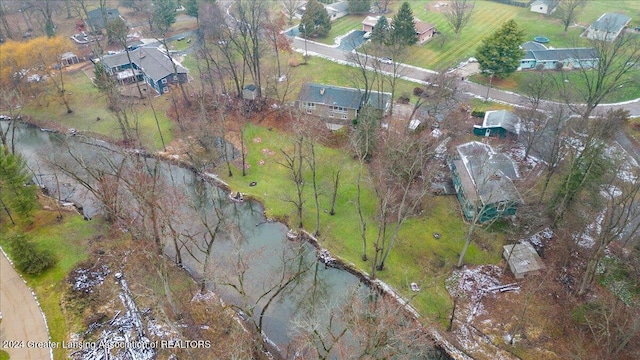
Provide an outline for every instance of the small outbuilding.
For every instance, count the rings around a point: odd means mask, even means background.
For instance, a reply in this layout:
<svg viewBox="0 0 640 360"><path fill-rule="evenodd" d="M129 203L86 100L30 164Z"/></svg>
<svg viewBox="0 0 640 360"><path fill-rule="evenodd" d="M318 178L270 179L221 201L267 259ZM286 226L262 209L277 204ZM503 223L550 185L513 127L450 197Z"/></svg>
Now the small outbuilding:
<svg viewBox="0 0 640 360"><path fill-rule="evenodd" d="M522 242L524 243L505 245L503 248L503 256L508 263L512 272L517 279L521 279L525 277L525 275L532 274L537 274L545 267L540 257L532 245L527 242Z"/></svg>
<svg viewBox="0 0 640 360"><path fill-rule="evenodd" d="M475 135L482 136L498 136L504 139L507 135L516 136L520 134L520 118L514 114L506 110L497 110L495 111L486 111L482 125L474 125L473 132Z"/></svg>
<svg viewBox="0 0 640 360"><path fill-rule="evenodd" d="M62 66L68 66L79 63L80 61L78 57L78 56L71 52L66 52L60 56L60 61Z"/></svg>
<svg viewBox="0 0 640 360"><path fill-rule="evenodd" d="M535 0L530 5L530 11L546 15L553 13L556 9L558 5L559 1L557 0Z"/></svg>
<svg viewBox="0 0 640 360"><path fill-rule="evenodd" d="M250 85L245 86L243 90L242 91L242 95L243 99L248 100L255 100L257 97L257 86L253 84L248 84Z"/></svg>

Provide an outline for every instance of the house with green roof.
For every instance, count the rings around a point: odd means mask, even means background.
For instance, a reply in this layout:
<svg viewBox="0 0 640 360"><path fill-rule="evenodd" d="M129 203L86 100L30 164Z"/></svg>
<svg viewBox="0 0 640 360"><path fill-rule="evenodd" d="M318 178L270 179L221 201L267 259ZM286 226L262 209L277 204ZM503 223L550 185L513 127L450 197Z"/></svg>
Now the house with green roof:
<svg viewBox="0 0 640 360"><path fill-rule="evenodd" d="M490 145L474 141L457 146L456 151L449 163L452 175L453 184L465 218L469 221L477 220L483 222L515 215L518 207L524 203L512 180L519 179L519 173L513 161L503 154L495 152Z"/></svg>

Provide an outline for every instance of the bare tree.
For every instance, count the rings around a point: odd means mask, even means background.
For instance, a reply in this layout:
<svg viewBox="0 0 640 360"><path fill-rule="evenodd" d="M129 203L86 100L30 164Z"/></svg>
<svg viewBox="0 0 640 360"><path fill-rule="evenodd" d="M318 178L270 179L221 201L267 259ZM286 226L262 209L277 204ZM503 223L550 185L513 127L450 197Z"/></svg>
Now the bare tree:
<svg viewBox="0 0 640 360"><path fill-rule="evenodd" d="M579 15L580 10L586 5L587 0L561 0L558 5L555 12L555 16L560 19L561 22L564 26L564 33L566 34L569 26L573 25Z"/></svg>
<svg viewBox="0 0 640 360"><path fill-rule="evenodd" d="M454 32L455 34L455 38L458 39L459 34L464 28L468 23L473 11L475 4L475 0L454 0L448 2L448 10L444 14L445 19Z"/></svg>
<svg viewBox="0 0 640 360"><path fill-rule="evenodd" d="M286 14L288 21L288 25L292 25L293 23L293 19L295 18L297 9L302 3L302 1L296 0L283 0L282 3L283 9L285 14Z"/></svg>
<svg viewBox="0 0 640 360"><path fill-rule="evenodd" d="M609 96L624 87L632 86L640 81L640 76L637 71L634 71L636 64L640 63L640 38L630 33L623 32L612 41L606 41L607 38L591 40L590 43L599 59L594 69L587 64L578 64L574 70L581 79L580 85L571 84L568 79L561 83L564 87L564 92L569 104L582 102L584 106L577 106L571 105L573 110L577 112L585 118L589 117L597 106ZM565 79L567 75L563 73Z"/></svg>
<svg viewBox="0 0 640 360"><path fill-rule="evenodd" d="M297 134L293 142L293 147L291 150L287 151L280 149L284 157L284 161L278 163L288 170L289 176L289 180L293 183L296 193L294 198L287 197L283 200L295 204L297 212L299 224L298 227L303 229L303 208L305 200L304 197L304 189L305 185L303 173L304 156L303 154L305 137L299 134Z"/></svg>

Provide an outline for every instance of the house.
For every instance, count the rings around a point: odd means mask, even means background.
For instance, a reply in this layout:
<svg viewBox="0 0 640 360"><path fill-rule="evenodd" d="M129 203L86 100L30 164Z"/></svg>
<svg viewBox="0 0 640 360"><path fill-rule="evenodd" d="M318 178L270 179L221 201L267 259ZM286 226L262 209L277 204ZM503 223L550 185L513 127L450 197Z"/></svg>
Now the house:
<svg viewBox="0 0 640 360"><path fill-rule="evenodd" d="M349 14L348 7L348 1L339 1L334 3L329 4L321 3L326 9L330 19L330 21L334 21L345 16ZM306 11L306 1L296 9L297 16L302 17Z"/></svg>
<svg viewBox="0 0 640 360"><path fill-rule="evenodd" d="M457 146L453 159L449 164L452 172L452 181L466 220L482 222L515 215L518 207L524 202L511 179L519 179L519 174L512 160L503 154L497 153L489 145L474 141Z"/></svg>
<svg viewBox="0 0 640 360"><path fill-rule="evenodd" d="M432 38L436 31L435 25L428 23L424 22L414 17L414 23L416 30L416 34L418 38L418 44L422 44Z"/></svg>
<svg viewBox="0 0 640 360"><path fill-rule="evenodd" d="M590 25L583 35L589 39L596 40L614 41L631 20L631 18L623 14L615 13L605 13L603 15Z"/></svg>
<svg viewBox="0 0 640 360"><path fill-rule="evenodd" d="M389 106L391 99L391 93L370 92L367 100L363 91L358 89L311 83L306 83L302 87L296 101L296 107L306 112L307 114L320 117L328 124L341 125L350 124L353 119L357 118L359 111L366 103L381 111L386 112Z"/></svg>
<svg viewBox="0 0 640 360"><path fill-rule="evenodd" d="M250 85L245 86L242 91L242 95L243 99L248 100L255 100L257 97L257 86L253 84L248 84Z"/></svg>
<svg viewBox="0 0 640 360"><path fill-rule="evenodd" d="M78 57L78 56L71 52L66 52L60 56L60 62L62 66L68 66L79 63L80 61Z"/></svg>
<svg viewBox="0 0 640 360"><path fill-rule="evenodd" d="M380 17L381 16L367 16L362 22L363 27L363 31L367 32L371 32L377 23ZM387 23L389 24L393 23L391 18L387 18Z"/></svg>
<svg viewBox="0 0 640 360"><path fill-rule="evenodd" d="M106 23L119 18L124 20L117 9L105 9L103 14L103 10L99 8L87 12L87 18L85 21L89 28L95 31L100 31L105 28Z"/></svg>
<svg viewBox="0 0 640 360"><path fill-rule="evenodd" d="M530 11L546 15L549 15L555 11L558 5L559 1L557 0L535 0L530 5Z"/></svg>
<svg viewBox="0 0 640 360"><path fill-rule="evenodd" d="M139 81L145 81L160 94L168 93L170 84L184 83L188 81L188 73L186 69L179 64L175 63L176 70L174 72L174 65L165 52L155 47L141 47L129 52L130 62L126 52L103 56L100 62L111 75L118 79L121 84Z"/></svg>
<svg viewBox="0 0 640 360"><path fill-rule="evenodd" d="M330 21L334 21L345 16L349 14L349 7L347 1L341 1L330 4L326 4L325 7L329 15Z"/></svg>
<svg viewBox="0 0 640 360"><path fill-rule="evenodd" d="M538 274L540 270L544 269L545 267L541 259L535 249L530 243L526 241L518 244L512 244L503 246L503 256L508 263L512 272L516 279L521 279L528 274Z"/></svg>
<svg viewBox="0 0 640 360"><path fill-rule="evenodd" d="M597 67L599 60L597 51L593 48L566 48L550 49L542 44L534 42L528 42L522 45L524 55L520 62L518 70L534 69L539 67L546 70L550 69L554 70L561 69L588 68L593 68Z"/></svg>
<svg viewBox="0 0 640 360"><path fill-rule="evenodd" d="M520 118L514 114L506 110L499 110L495 111L487 111L485 114L482 125L474 125L473 132L475 135L482 136L497 136L504 138L508 135L516 136L520 134Z"/></svg>

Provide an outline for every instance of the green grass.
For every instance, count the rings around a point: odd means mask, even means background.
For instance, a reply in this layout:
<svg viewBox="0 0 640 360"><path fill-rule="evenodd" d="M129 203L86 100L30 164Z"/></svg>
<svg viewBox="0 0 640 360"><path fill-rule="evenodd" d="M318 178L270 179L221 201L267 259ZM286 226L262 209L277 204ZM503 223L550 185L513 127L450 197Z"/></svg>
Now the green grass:
<svg viewBox="0 0 640 360"><path fill-rule="evenodd" d="M415 296L412 301L418 310L429 319L444 321L450 305L448 295L444 287L444 280L451 270L463 245L466 226L463 220L455 197L430 197L426 198L425 213L420 217L407 220L387 261L387 269L378 273L379 277L390 284L407 298ZM359 221L355 205L357 164L344 150L319 147L317 151L318 179L321 189L320 201L321 215L321 243L335 254L354 264L363 271L371 273L371 260L365 262L361 261L362 246L359 227ZM247 163L251 166L247 171L247 177L239 176L240 172L236 169L233 177L224 177L234 191L246 192L263 203L269 216L287 220L292 227L298 223L294 205L282 200L293 196L294 190L285 168L277 163L282 161L281 149L291 149L290 137L281 133L277 133L255 125L247 125L245 139L248 149ZM362 194L363 208L368 224L368 257L373 258L372 242L376 236L375 215L376 203L374 190L364 181L364 186ZM500 251L484 251L473 242L465 258L466 264L496 263L499 259ZM315 225L315 214L310 175L306 174L304 224L306 229L313 232ZM335 217L321 210L330 208L330 189L331 173L341 164L342 173ZM504 236L499 234L483 234L488 237L497 245L504 243ZM416 295L408 289L411 282L418 282L424 290ZM262 149L268 149L277 153L272 156L265 154ZM433 236L434 231L443 235L438 241ZM254 180L259 184L254 188L247 185ZM260 138L261 142L253 142L255 138ZM260 160L265 161L265 165L259 165Z"/></svg>
<svg viewBox="0 0 640 360"><path fill-rule="evenodd" d="M4 350L0 350L0 360L9 360L10 358L9 354L5 351Z"/></svg>
<svg viewBox="0 0 640 360"><path fill-rule="evenodd" d="M70 270L77 264L89 257L86 249L87 241L97 233L99 225L96 221L86 222L78 215L65 214L62 222L58 222L55 218L57 213L49 211L41 211L36 214L34 224L26 230L33 241L40 247L52 251L58 260L57 265L38 276L24 276L27 283L35 292L46 317L52 341L56 342L65 341L74 324L69 324L60 307L60 300L65 290L65 279ZM65 349L53 349L54 359L66 359ZM3 226L1 231L5 233L10 230ZM4 244L4 239L0 237L0 243Z"/></svg>
<svg viewBox="0 0 640 360"><path fill-rule="evenodd" d="M502 80L493 79L492 86L499 89L511 91L519 93L525 93L525 85L533 78L538 75L533 71L519 71L512 74L507 78ZM545 74L550 75L553 79L553 83L562 84L564 77L572 87L581 88L586 88L584 76L578 71L568 71L560 72L551 70L547 70ZM626 100L640 98L640 87L636 86L632 83L617 89L604 99L603 103L612 103L626 101ZM487 78L479 74L473 74L469 80L482 84L488 84ZM562 100L559 91L554 87L554 91L550 92L547 97L552 100ZM622 79L629 79L638 78L638 74L634 72L630 72Z"/></svg>
<svg viewBox="0 0 640 360"><path fill-rule="evenodd" d="M333 45L335 42L335 38L346 34L352 30L362 30L362 21L366 15L348 15L337 20L331 23L331 29L328 35L324 37L318 38L308 38L311 40L329 45Z"/></svg>
<svg viewBox="0 0 640 360"><path fill-rule="evenodd" d="M65 73L64 77L65 85L70 102L70 106L73 112L68 115L64 105L59 98L52 96L47 97L47 101L40 101L39 104L33 103L24 109L23 113L32 116L38 120L57 122L68 128L74 128L80 131L95 133L118 140L121 139L120 131L115 118L112 113L108 111L105 98L93 85L87 75L81 71ZM136 106L138 113L138 125L143 145L153 150L162 148L156 124L150 107L141 104ZM168 106L168 96L156 97L151 99L155 106L166 143L173 138L172 131L172 123L164 114Z"/></svg>
<svg viewBox="0 0 640 360"><path fill-rule="evenodd" d="M188 36L183 39L184 40L178 41L176 40L171 42L169 46L170 50L183 51L194 45L195 36Z"/></svg>

